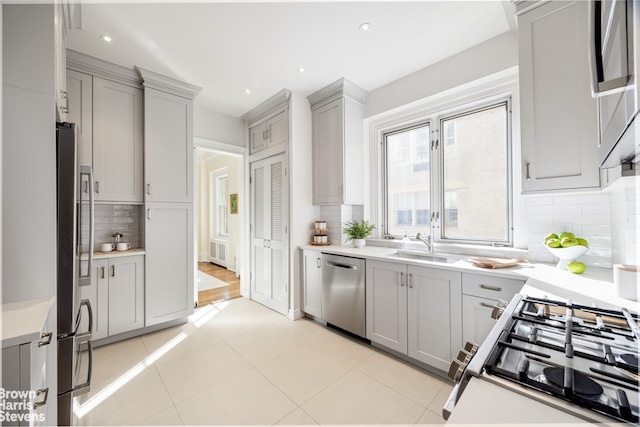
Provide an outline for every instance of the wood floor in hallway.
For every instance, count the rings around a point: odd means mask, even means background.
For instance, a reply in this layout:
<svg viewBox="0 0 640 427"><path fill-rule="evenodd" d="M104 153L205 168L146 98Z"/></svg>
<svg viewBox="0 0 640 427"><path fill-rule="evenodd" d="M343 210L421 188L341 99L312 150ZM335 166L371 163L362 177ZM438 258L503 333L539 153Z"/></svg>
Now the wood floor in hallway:
<svg viewBox="0 0 640 427"><path fill-rule="evenodd" d="M236 276L236 273L225 268L209 262L198 262L198 269L204 273L214 277L228 284L228 286L198 292L198 306L202 306L216 301L233 299L240 296L240 278Z"/></svg>

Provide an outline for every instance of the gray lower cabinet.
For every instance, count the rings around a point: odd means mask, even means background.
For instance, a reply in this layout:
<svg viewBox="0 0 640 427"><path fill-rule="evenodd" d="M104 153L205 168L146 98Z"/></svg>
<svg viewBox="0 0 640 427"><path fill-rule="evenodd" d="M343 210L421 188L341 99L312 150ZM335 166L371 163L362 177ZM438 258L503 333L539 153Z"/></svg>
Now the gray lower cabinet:
<svg viewBox="0 0 640 427"><path fill-rule="evenodd" d="M367 338L374 342L441 370L446 371L455 352L460 348L462 342L461 321L461 272L380 261L369 261L367 265L366 290Z"/></svg>
<svg viewBox="0 0 640 427"><path fill-rule="evenodd" d="M96 340L145 327L144 304L145 288L144 271L146 258L142 255L127 256L96 260L92 268L92 279L90 285L80 287L80 298L90 300L93 312L92 340ZM85 330L89 326L85 324L80 326L80 330ZM88 319L84 317L82 321L87 323Z"/></svg>
<svg viewBox="0 0 640 427"><path fill-rule="evenodd" d="M146 204L146 224L145 229L146 245L145 327L186 317L194 312L194 255L193 238L194 230L193 207L192 203L171 203L154 202Z"/></svg>
<svg viewBox="0 0 640 427"><path fill-rule="evenodd" d="M2 388L7 392L29 392L26 398L3 397L2 425L15 426L21 425L35 426L56 424L51 422L56 404L56 394L49 394L49 380L46 373L53 368L48 367L47 360L51 360L49 353L56 350L52 344L56 342L52 334L51 324L55 322L50 315L47 323L41 332L39 340L10 346L2 349ZM13 404L23 405L21 409Z"/></svg>
<svg viewBox="0 0 640 427"><path fill-rule="evenodd" d="M321 252L306 250L302 250L303 260L303 278L304 290L303 311L307 314L313 316L317 319L322 319L322 265Z"/></svg>
<svg viewBox="0 0 640 427"><path fill-rule="evenodd" d="M524 285L525 281L472 273L462 273L462 326L463 342L471 341L479 345L483 342L495 324L495 320L491 318L491 312L499 300L509 301Z"/></svg>

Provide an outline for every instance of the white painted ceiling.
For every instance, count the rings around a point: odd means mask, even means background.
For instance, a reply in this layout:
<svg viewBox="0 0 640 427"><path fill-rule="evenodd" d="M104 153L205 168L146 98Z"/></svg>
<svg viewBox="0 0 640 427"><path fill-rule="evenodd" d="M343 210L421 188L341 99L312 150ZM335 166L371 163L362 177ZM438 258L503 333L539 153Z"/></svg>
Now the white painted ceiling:
<svg viewBox="0 0 640 427"><path fill-rule="evenodd" d="M257 2L136 3L84 3L82 9L82 29L72 29L68 35L67 47L130 68L136 65L203 87L195 103L216 111L238 117L284 88L308 95L343 76L370 91L514 28L511 1L429 1L401 2ZM365 22L372 24L370 31L362 32L358 27ZM104 34L114 38L110 44L99 37Z"/></svg>

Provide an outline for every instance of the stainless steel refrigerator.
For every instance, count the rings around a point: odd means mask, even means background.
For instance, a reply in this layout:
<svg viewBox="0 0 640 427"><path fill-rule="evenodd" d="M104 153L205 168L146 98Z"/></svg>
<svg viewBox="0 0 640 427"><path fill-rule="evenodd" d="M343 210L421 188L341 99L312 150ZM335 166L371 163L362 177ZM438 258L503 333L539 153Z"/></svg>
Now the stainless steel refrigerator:
<svg viewBox="0 0 640 427"><path fill-rule="evenodd" d="M80 300L79 286L90 286L93 257L94 235L94 207L92 167L77 164L77 149L75 125L71 123L57 123L56 133L57 181L57 302L58 394L58 425L73 425L73 397L89 391L92 367L91 333L93 321L90 300ZM82 253L86 254L87 262L80 262ZM89 324L86 330L79 330L81 325ZM80 183L85 183L87 188L83 189ZM83 321L84 316L88 316L88 322Z"/></svg>

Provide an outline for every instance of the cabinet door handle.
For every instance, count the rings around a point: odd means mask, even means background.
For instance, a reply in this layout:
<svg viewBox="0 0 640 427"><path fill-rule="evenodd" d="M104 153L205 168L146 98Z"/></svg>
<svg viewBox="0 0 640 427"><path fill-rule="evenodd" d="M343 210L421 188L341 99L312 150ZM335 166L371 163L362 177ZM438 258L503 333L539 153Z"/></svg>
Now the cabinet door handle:
<svg viewBox="0 0 640 427"><path fill-rule="evenodd" d="M38 344L38 347L41 347L50 344L52 339L52 332L46 332L48 333L44 333L41 335L41 339Z"/></svg>
<svg viewBox="0 0 640 427"><path fill-rule="evenodd" d="M111 267L111 277L115 277L115 267L113 264Z"/></svg>
<svg viewBox="0 0 640 427"><path fill-rule="evenodd" d="M404 279L405 273L401 272L400 273L400 286L404 286Z"/></svg>
<svg viewBox="0 0 640 427"><path fill-rule="evenodd" d="M152 219L151 210L152 209L148 209L147 212L147 219L150 220Z"/></svg>
<svg viewBox="0 0 640 427"><path fill-rule="evenodd" d="M526 180L530 180L531 179L530 174L530 162L527 162L526 165Z"/></svg>
<svg viewBox="0 0 640 427"><path fill-rule="evenodd" d="M413 288L413 274L409 274L408 277L408 282L409 288Z"/></svg>
<svg viewBox="0 0 640 427"><path fill-rule="evenodd" d="M66 114L69 113L69 99L68 94L66 91L62 90L60 90L60 97L65 101L64 105L60 107L61 112Z"/></svg>
<svg viewBox="0 0 640 427"><path fill-rule="evenodd" d="M266 131L266 138L264 139L270 139L270 130L266 130L265 133Z"/></svg>
<svg viewBox="0 0 640 427"><path fill-rule="evenodd" d="M494 307L495 306L484 302L480 302L479 305L482 307L490 308L493 309Z"/></svg>
<svg viewBox="0 0 640 427"><path fill-rule="evenodd" d="M36 409L42 406L46 405L48 397L49 388L48 387L46 388L37 390L37 396L38 396L42 394L44 395L42 399L42 400L35 402L33 407Z"/></svg>
<svg viewBox="0 0 640 427"><path fill-rule="evenodd" d="M105 266L101 267L101 279L104 279L105 277L105 267L103 267Z"/></svg>
<svg viewBox="0 0 640 427"><path fill-rule="evenodd" d="M317 268L321 268L321 258L317 258L316 261Z"/></svg>
<svg viewBox="0 0 640 427"><path fill-rule="evenodd" d="M149 182L147 185L147 194L150 195L151 195L151 185Z"/></svg>
<svg viewBox="0 0 640 427"><path fill-rule="evenodd" d="M95 184L95 193L98 194L99 194L99 181L96 181Z"/></svg>
<svg viewBox="0 0 640 427"><path fill-rule="evenodd" d="M502 288L498 287L491 286L483 284L480 284L479 287L483 289L499 292L503 291L502 290Z"/></svg>
<svg viewBox="0 0 640 427"><path fill-rule="evenodd" d="M84 191L83 189L84 193L88 193L88 183L87 181L83 181Z"/></svg>

